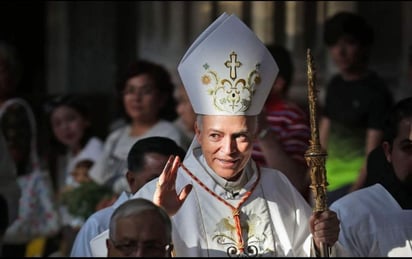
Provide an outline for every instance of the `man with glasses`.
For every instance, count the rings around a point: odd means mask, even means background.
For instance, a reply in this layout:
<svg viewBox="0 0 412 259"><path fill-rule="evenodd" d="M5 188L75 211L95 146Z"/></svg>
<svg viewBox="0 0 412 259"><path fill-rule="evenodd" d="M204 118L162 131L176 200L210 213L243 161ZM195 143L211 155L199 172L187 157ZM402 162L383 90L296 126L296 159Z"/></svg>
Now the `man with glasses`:
<svg viewBox="0 0 412 259"><path fill-rule="evenodd" d="M131 192L123 192L113 205L98 211L88 218L77 235L71 251L70 257L101 257L106 255L105 246L105 242L106 236L101 238L101 247L93 251L90 243L92 239L99 235L109 227L110 218L116 208L129 199L131 195L135 193L146 183L159 176L170 155L178 156L183 158L186 152L171 139L163 137L148 137L135 142L129 151L128 158L128 171L125 176L130 188Z"/></svg>
<svg viewBox="0 0 412 259"><path fill-rule="evenodd" d="M160 207L145 199L139 198L126 201L116 209L111 218L109 228L109 238L105 240L108 252L108 257L171 257L171 252L173 248L172 241L172 227L170 219L167 213Z"/></svg>

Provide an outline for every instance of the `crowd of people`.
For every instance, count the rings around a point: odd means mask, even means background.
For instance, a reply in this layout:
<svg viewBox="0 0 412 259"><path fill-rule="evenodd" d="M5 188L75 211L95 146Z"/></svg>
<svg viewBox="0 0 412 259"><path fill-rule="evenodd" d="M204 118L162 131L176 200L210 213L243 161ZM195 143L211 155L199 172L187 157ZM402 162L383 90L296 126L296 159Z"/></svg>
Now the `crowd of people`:
<svg viewBox="0 0 412 259"><path fill-rule="evenodd" d="M294 76L293 56L287 48L278 44L265 45L246 24L235 15L222 14L195 40L177 66L180 82L173 82L170 72L161 64L150 60L138 59L127 66L115 88L123 117L110 126L110 131L104 139L96 136L88 102L79 95L67 94L50 97L44 105L49 137L45 156L39 155L38 146L38 120L29 103L17 93L21 72L15 50L7 43L0 43L0 256L103 257L161 257L304 256L412 256L412 96L396 102L384 80L369 68L370 50L374 40L374 32L361 16L347 12L340 12L325 21L324 38L329 53L339 72L326 83L325 101L319 112L319 136L321 147L327 154L325 169L328 208L322 211L313 211L314 195L310 166L305 159L312 135L308 111L288 97Z"/></svg>

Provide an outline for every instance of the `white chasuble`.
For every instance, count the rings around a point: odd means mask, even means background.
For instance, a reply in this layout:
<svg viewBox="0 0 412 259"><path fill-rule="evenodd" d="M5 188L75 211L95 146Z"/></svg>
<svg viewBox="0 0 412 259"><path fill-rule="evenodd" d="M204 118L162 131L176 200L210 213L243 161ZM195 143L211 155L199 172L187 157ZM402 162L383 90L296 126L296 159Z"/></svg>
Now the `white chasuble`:
<svg viewBox="0 0 412 259"><path fill-rule="evenodd" d="M181 167L179 169L176 182L177 194L186 184L192 184L193 188L187 199L176 215L172 216L173 230L174 255L179 257L183 256L198 257L222 257L243 255L254 256L310 256L311 236L309 230L309 218L312 212L310 207L282 173L272 169L260 168L260 180L258 181L259 171L253 161L249 162L242 176L240 185L236 191L228 190L225 180L215 175L206 164L200 152L200 148L195 140L182 164L196 177L194 178ZM240 244L232 209L219 199L223 199L235 208L256 183L255 189L239 208L240 225L243 244ZM152 200L157 178L146 185L133 196Z"/></svg>

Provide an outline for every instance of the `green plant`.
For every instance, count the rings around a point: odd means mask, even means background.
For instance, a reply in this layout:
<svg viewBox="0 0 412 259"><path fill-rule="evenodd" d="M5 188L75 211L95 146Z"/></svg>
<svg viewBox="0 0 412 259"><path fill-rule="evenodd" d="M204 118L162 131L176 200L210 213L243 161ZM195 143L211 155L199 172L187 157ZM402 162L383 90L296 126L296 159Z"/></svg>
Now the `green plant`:
<svg viewBox="0 0 412 259"><path fill-rule="evenodd" d="M86 220L91 214L95 212L96 205L105 197L110 197L114 194L111 189L105 186L99 185L92 181L90 182L83 183L79 185L79 186L67 191L62 194L60 203L67 206L68 212L74 216L78 216Z"/></svg>

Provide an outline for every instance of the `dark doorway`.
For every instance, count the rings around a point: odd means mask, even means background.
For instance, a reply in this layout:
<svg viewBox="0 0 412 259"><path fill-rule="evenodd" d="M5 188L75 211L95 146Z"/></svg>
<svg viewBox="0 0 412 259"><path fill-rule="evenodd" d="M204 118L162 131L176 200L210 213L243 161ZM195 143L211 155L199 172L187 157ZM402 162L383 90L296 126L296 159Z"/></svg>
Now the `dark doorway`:
<svg viewBox="0 0 412 259"><path fill-rule="evenodd" d="M24 96L32 96L38 93L44 92L46 88L45 83L45 11L46 1L0 1L0 40L4 40L10 43L16 47L23 70L22 80L19 86L19 95Z"/></svg>

